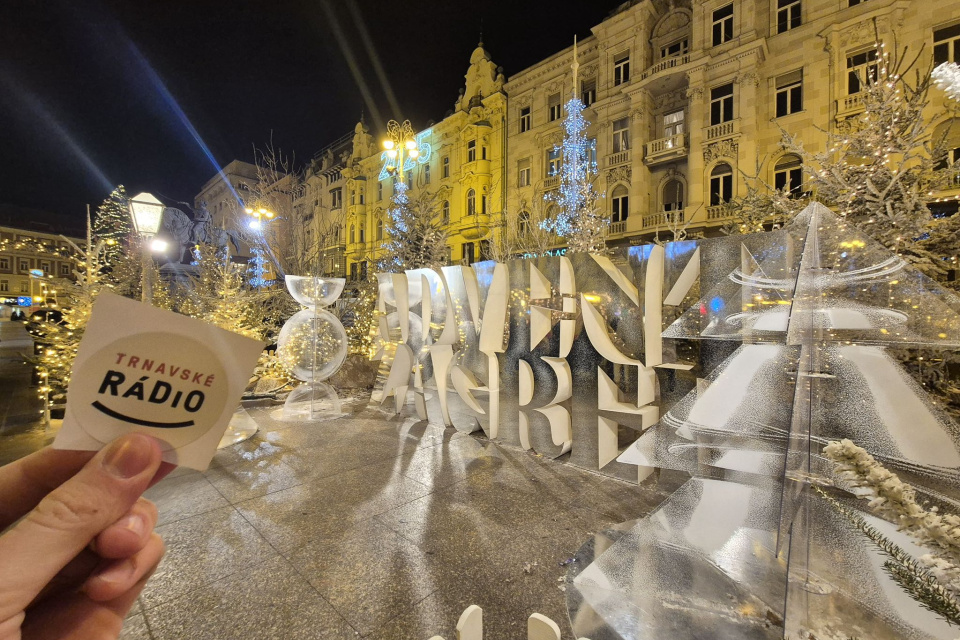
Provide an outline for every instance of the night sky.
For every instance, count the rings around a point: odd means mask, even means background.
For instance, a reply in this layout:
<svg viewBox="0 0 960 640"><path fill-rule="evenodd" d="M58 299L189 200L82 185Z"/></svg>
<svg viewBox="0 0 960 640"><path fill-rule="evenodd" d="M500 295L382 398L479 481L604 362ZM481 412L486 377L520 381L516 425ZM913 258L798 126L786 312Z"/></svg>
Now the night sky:
<svg viewBox="0 0 960 640"><path fill-rule="evenodd" d="M218 168L235 158L252 162L254 145L262 147L270 140L302 164L326 144L351 131L362 111L376 134L375 108L383 118L408 117L417 129L439 120L453 107L482 25L484 45L508 76L570 45L575 34L582 38L621 2L599 0L578 2L485 0L478 2L420 0L415 2L295 0L265 2L194 0L1 0L0 6L0 203L41 209L70 216L83 216L86 203L96 206L115 184L124 183L130 192L151 191L169 204L191 199ZM378 59L389 88L380 79L373 59Z"/></svg>

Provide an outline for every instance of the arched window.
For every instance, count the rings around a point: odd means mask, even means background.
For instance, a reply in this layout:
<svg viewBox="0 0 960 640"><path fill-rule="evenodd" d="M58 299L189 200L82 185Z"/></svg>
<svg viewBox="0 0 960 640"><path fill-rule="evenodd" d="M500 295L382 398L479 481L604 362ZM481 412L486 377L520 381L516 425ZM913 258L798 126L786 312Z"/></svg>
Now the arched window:
<svg viewBox="0 0 960 640"><path fill-rule="evenodd" d="M711 171L709 200L710 206L717 206L729 202L732 197L732 182L733 175L731 166L726 163L720 163Z"/></svg>
<svg viewBox="0 0 960 640"><path fill-rule="evenodd" d="M467 204L467 214L468 216L476 214L476 195L475 190L471 189L467 192L466 200Z"/></svg>
<svg viewBox="0 0 960 640"><path fill-rule="evenodd" d="M680 180L673 178L666 182L663 189L662 200L662 206L664 212L684 210L684 185Z"/></svg>
<svg viewBox="0 0 960 640"><path fill-rule="evenodd" d="M528 235L530 228L530 216L529 212L525 211L521 211L518 216L518 235L522 237Z"/></svg>
<svg viewBox="0 0 960 640"><path fill-rule="evenodd" d="M355 224L350 226L349 236L349 240L351 244L356 242Z"/></svg>
<svg viewBox="0 0 960 640"><path fill-rule="evenodd" d="M450 206L449 201L442 201L441 210L441 225L446 226L450 224Z"/></svg>
<svg viewBox="0 0 960 640"><path fill-rule="evenodd" d="M802 182L802 161L800 157L792 154L782 156L775 166L774 173L774 186L779 191L787 191L789 198L797 198L801 196L803 191Z"/></svg>
<svg viewBox="0 0 960 640"><path fill-rule="evenodd" d="M384 223L382 218L378 218L376 226L376 238L378 241L383 240L383 233Z"/></svg>
<svg viewBox="0 0 960 640"><path fill-rule="evenodd" d="M629 213L629 200L628 191L624 185L617 185L614 189L611 195L612 210L611 211L611 222L623 222L627 220Z"/></svg>

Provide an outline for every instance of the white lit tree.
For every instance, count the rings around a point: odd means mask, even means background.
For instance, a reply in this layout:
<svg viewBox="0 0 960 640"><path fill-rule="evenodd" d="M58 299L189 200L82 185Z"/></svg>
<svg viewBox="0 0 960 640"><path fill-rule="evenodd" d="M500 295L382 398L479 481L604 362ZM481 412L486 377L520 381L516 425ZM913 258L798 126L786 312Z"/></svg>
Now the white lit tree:
<svg viewBox="0 0 960 640"><path fill-rule="evenodd" d="M124 252L124 248L131 238L133 230L131 217L128 205L128 198L124 185L118 185L102 203L97 209L92 222L92 232L94 241L103 241L106 262L113 262Z"/></svg>
<svg viewBox="0 0 960 640"><path fill-rule="evenodd" d="M826 150L816 153L807 151L799 139L784 132L783 142L786 149L801 156L812 188L817 198L836 208L838 212L873 237L931 276L942 279L946 273L946 263L923 243L932 221L927 204L933 200L932 193L948 185L951 170L942 168L946 153L943 137L932 139L930 118L923 114L929 104L930 72L918 71L919 56L909 59L894 47L891 52L878 37L876 69L859 79L863 114L843 121L837 133L828 132Z"/></svg>
<svg viewBox="0 0 960 640"><path fill-rule="evenodd" d="M406 270L426 267L431 268L438 268L446 264L447 254L447 232L438 222L435 196L429 192L422 190L412 199L408 194L408 187L402 177L395 180L393 197L387 213L385 228L386 237L377 262L379 271L386 273L400 273Z"/></svg>
<svg viewBox="0 0 960 640"><path fill-rule="evenodd" d="M577 63L576 42L574 46L573 79L574 93L565 106L566 114L563 125L565 135L561 146L555 148L561 151L562 160L559 189L547 198L558 205L559 210L556 216L544 222L545 226L556 234L566 239L568 253L602 253L606 251L606 238L608 222L601 205L602 194L594 189L594 182L597 176L597 169L595 160L596 142L587 138L586 133L588 123L583 114L585 107L576 94L578 61Z"/></svg>

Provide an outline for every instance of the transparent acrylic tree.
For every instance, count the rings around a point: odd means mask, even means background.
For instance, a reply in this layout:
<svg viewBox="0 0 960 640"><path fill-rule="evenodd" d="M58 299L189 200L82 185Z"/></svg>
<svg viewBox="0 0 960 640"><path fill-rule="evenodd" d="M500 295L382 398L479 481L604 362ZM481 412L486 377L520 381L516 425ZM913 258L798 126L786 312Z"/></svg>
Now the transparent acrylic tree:
<svg viewBox="0 0 960 640"><path fill-rule="evenodd" d="M813 487L819 488L919 562L925 551L896 526L868 512L822 451L826 443L849 438L916 488L919 500L953 513L960 512L960 428L923 378L924 365L960 348L960 299L818 203L812 203L781 231L700 241L702 290L683 303L686 309L663 333L664 340L686 345L698 362L679 401L620 455L619 461L691 476L649 515L600 533L582 547L570 569L567 603L575 634L596 639L670 638L838 640L955 639L960 632L909 595L884 565L889 558Z"/></svg>
<svg viewBox="0 0 960 640"><path fill-rule="evenodd" d="M333 304L343 293L345 279L286 275L285 282L288 290L293 298L304 307L285 323L278 337L278 357L295 378L305 383L293 389L286 399L282 415L283 419L294 421L330 419L342 415L342 407L336 390L324 382L342 366L347 354L348 339L344 327L336 316L322 308Z"/></svg>

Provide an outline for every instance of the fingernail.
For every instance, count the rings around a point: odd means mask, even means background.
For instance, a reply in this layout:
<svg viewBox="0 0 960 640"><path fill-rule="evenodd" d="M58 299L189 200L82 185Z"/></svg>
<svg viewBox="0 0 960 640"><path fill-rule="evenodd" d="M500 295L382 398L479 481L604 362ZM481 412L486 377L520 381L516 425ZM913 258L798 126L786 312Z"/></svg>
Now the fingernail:
<svg viewBox="0 0 960 640"><path fill-rule="evenodd" d="M131 531L139 537L142 537L146 530L146 523L142 517L138 515L130 515L118 523L122 529L125 529Z"/></svg>
<svg viewBox="0 0 960 640"><path fill-rule="evenodd" d="M114 583L120 583L129 579L133 574L135 570L134 562L128 560L122 560L113 564L94 577L105 582Z"/></svg>
<svg viewBox="0 0 960 640"><path fill-rule="evenodd" d="M125 479L134 477L143 472L151 463L154 453L154 445L148 437L138 434L131 434L120 438L111 443L108 447L103 460L103 467L109 474Z"/></svg>

